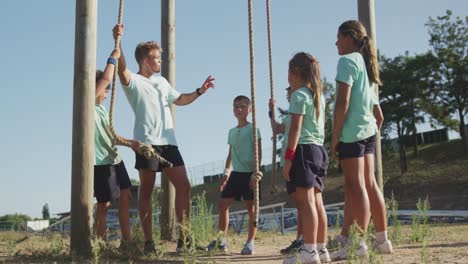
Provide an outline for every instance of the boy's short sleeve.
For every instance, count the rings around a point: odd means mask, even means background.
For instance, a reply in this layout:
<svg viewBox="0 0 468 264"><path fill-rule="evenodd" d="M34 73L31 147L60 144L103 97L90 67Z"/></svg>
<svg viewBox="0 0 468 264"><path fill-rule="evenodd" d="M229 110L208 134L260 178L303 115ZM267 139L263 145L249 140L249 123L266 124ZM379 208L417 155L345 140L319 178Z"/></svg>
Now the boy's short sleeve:
<svg viewBox="0 0 468 264"><path fill-rule="evenodd" d="M231 133L232 129L230 129L228 133L228 139L227 143L230 145L232 145L232 138Z"/></svg>
<svg viewBox="0 0 468 264"><path fill-rule="evenodd" d="M306 98L302 93L298 92L294 92L291 96L290 104L289 109L289 113L304 115L306 114Z"/></svg>
<svg viewBox="0 0 468 264"><path fill-rule="evenodd" d="M344 57L343 57L339 59L337 67L337 74L335 80L338 82L342 82L352 86L354 82L357 78L358 69L357 66L354 61L348 58Z"/></svg>

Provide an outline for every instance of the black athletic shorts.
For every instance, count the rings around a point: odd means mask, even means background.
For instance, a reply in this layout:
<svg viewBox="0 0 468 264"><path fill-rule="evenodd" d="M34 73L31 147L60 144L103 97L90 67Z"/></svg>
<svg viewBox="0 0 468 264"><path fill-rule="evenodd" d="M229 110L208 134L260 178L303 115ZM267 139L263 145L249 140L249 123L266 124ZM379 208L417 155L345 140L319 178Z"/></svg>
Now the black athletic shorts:
<svg viewBox="0 0 468 264"><path fill-rule="evenodd" d="M253 173L251 172L237 172L233 171L231 174L225 187L221 194L221 198L233 198L238 201L244 200L246 201L250 201L254 200L254 192L249 185L251 177ZM259 197L261 200L261 182L260 180L259 187Z"/></svg>
<svg viewBox="0 0 468 264"><path fill-rule="evenodd" d="M339 142L338 151L338 155L340 160L352 158L357 158L362 157L366 154L375 154L376 136L377 135L374 135L370 137L356 142L349 143Z"/></svg>
<svg viewBox="0 0 468 264"><path fill-rule="evenodd" d="M179 151L177 146L171 145L162 145L160 146L152 145L153 149L158 152L161 156L173 164L173 167L181 166L185 165L183 159ZM135 152L136 156L135 169L139 170L142 169L147 169L152 170L156 172L160 172L168 166L166 165L157 166L159 165L157 160L153 159L148 160L143 156Z"/></svg>
<svg viewBox="0 0 468 264"><path fill-rule="evenodd" d="M114 165L94 165L94 195L96 198L98 203L106 203L112 200L111 199L112 187L115 186L120 187L120 190L125 189L131 188L131 182L123 161L119 163Z"/></svg>
<svg viewBox="0 0 468 264"><path fill-rule="evenodd" d="M311 144L298 144L296 150L290 173L290 180L296 187L309 188L317 188L321 191L323 191L325 184L325 179L327 172L329 160L328 159L328 155L326 149L322 146Z"/></svg>

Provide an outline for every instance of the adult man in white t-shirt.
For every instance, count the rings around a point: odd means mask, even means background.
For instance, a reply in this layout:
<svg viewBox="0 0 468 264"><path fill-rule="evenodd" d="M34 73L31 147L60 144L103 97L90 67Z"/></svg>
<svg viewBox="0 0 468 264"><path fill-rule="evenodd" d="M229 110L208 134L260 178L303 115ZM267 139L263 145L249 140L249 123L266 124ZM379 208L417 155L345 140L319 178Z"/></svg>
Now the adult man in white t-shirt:
<svg viewBox="0 0 468 264"><path fill-rule="evenodd" d="M157 172L163 172L174 186L176 191L175 208L179 224L184 218L189 220L190 201L189 203L190 186L182 157L178 149L175 137L170 107L172 103L179 106L190 104L209 89L214 87L213 79L210 75L199 89L198 87L195 92L182 94L172 88L166 79L160 75L154 76L152 75L161 71L161 54L162 50L156 42L149 41L138 44L135 51L135 57L139 66L139 70L136 74L129 71L126 66L125 58L122 51L118 65L118 73L126 96L135 114L134 139L144 143L151 144L156 151L164 158L173 164L173 168L159 166L155 160L148 160L137 153L135 168L139 171L140 183L139 198L138 202L139 212L145 238L145 253L151 253L155 251L155 247L152 237L152 224L151 220L152 210L152 193ZM116 25L113 30L114 39L123 34L123 25ZM190 243L179 238L177 245L177 252L183 252L184 243Z"/></svg>

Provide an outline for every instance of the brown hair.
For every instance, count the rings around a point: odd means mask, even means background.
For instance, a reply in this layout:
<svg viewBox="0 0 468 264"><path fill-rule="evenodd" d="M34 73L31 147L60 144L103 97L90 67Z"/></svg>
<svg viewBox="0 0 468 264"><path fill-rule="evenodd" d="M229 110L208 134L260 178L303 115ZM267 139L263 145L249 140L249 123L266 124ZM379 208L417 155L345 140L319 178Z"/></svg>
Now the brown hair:
<svg viewBox="0 0 468 264"><path fill-rule="evenodd" d="M138 44L135 50L135 57L139 65L140 64L141 64L144 59L148 56L151 51L151 50L155 49L160 51L161 53L162 51L162 49L157 42L153 41L145 41L147 42L142 42Z"/></svg>
<svg viewBox="0 0 468 264"><path fill-rule="evenodd" d="M235 103L241 101L246 101L250 107L251 104L251 101L248 97L243 95L238 95L240 96L235 97L233 101L233 103Z"/></svg>
<svg viewBox="0 0 468 264"><path fill-rule="evenodd" d="M383 85L380 78L378 61L376 48L374 43L371 38L367 36L367 33L365 28L361 22L354 20L350 20L341 24L339 28L339 32L344 36L349 36L353 39L355 44L360 48L360 52L364 59L366 65L366 69L368 77L370 81L379 85Z"/></svg>
<svg viewBox="0 0 468 264"><path fill-rule="evenodd" d="M311 91L313 98L315 108L316 112L316 118L318 119L320 115L320 110L321 98L323 91L323 87L322 82L320 78L320 68L319 63L313 56L305 52L301 52L294 55L292 59L289 62L289 71L294 75L298 77L307 84L307 88Z"/></svg>

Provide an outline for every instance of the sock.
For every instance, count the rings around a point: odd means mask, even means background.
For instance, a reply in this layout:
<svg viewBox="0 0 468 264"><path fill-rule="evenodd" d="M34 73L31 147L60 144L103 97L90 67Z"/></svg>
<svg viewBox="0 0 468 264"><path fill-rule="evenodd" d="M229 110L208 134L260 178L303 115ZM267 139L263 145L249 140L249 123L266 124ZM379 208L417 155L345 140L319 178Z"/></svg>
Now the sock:
<svg viewBox="0 0 468 264"><path fill-rule="evenodd" d="M247 240L246 244L247 243L248 243L252 245L254 245L254 240Z"/></svg>
<svg viewBox="0 0 468 264"><path fill-rule="evenodd" d="M316 247L317 251L321 251L319 250L324 249L326 248L326 243L317 243L317 249Z"/></svg>
<svg viewBox="0 0 468 264"><path fill-rule="evenodd" d="M304 249L309 252L311 252L315 250L316 250L317 246L317 244L304 244Z"/></svg>
<svg viewBox="0 0 468 264"><path fill-rule="evenodd" d="M296 240L299 241L303 240L303 235L302 234L298 236L297 236Z"/></svg>
<svg viewBox="0 0 468 264"><path fill-rule="evenodd" d="M359 246L362 247L367 247L366 244L365 239L361 238L359 241Z"/></svg>
<svg viewBox="0 0 468 264"><path fill-rule="evenodd" d="M384 231L378 232L376 232L375 236L376 238L376 242L380 244L381 243L386 242L384 241L388 240L387 232L385 229Z"/></svg>

